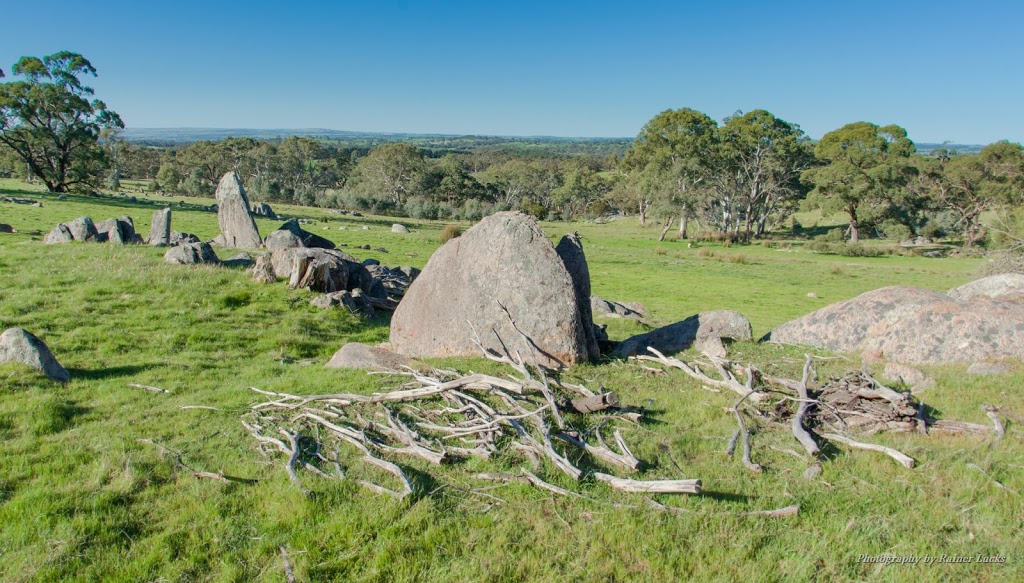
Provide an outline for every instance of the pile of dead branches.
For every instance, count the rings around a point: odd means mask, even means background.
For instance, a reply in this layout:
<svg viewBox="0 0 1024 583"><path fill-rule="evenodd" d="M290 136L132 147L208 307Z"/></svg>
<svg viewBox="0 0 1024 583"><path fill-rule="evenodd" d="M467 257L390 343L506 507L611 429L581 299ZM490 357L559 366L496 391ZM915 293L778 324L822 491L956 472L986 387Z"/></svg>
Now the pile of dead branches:
<svg viewBox="0 0 1024 583"><path fill-rule="evenodd" d="M398 373L407 380L395 390L373 395L341 393L303 396L253 389L268 400L254 404L241 421L262 447L284 455L290 479L301 486L300 471L341 480L353 469L366 477L371 468L389 475L390 486L381 485L381 479L356 479L359 484L375 492L403 499L417 491L405 468L392 460L415 458L437 465L472 457L487 459L498 454L516 453L532 465L533 471L523 468L521 474L479 474L475 477L506 482L523 481L559 494L573 496L579 495L543 480L535 474L545 460L574 480L595 479L623 492L696 494L702 491L700 479L639 480L594 470L584 471L570 458L588 458L599 465L613 467L620 472L635 472L643 465L628 448L616 423L638 421L640 414L633 408L620 408L614 393L597 394L585 387L549 378L544 369L527 366L520 355L500 354L478 345L487 358L510 366L517 374L504 377L436 370L425 372L409 369ZM601 423L588 432L575 429L593 425L583 416L602 415Z"/></svg>
<svg viewBox="0 0 1024 583"><path fill-rule="evenodd" d="M752 471L761 472L763 467L751 460L750 434L746 424L753 422L787 426L813 461L822 461L820 444L829 441L855 448L884 453L908 469L916 464L912 458L893 448L854 439L850 433L868 434L884 431L933 431L950 434L995 434L997 441L1004 433L994 407L984 410L993 422L993 427L957 421L931 419L926 415L924 404L907 392L894 391L861 369L829 380L818 388L812 384L816 376L813 356L807 354L800 380L765 375L754 365L743 366L727 359L704 353L707 362L685 362L649 348L652 355L638 355L637 360L656 362L668 367L681 370L711 391L720 392L724 389L736 393L740 397L730 411L735 417L738 427L727 445L726 453L731 456L740 442L743 446L742 463Z"/></svg>

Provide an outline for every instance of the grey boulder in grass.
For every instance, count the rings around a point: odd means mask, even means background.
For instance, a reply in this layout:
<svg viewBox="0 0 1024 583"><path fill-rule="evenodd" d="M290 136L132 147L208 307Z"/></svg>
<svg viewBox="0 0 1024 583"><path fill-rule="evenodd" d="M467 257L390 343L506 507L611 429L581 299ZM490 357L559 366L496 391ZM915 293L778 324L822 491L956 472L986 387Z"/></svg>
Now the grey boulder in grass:
<svg viewBox="0 0 1024 583"><path fill-rule="evenodd" d="M26 330L19 328L9 328L0 335L0 363L6 363L15 362L27 365L42 372L51 379L61 382L69 382L70 374L56 359L46 344L41 340Z"/></svg>
<svg viewBox="0 0 1024 583"><path fill-rule="evenodd" d="M166 262L174 264L192 265L193 264L208 264L215 265L221 262L209 243L202 242L200 243L185 243L169 248L164 257Z"/></svg>
<svg viewBox="0 0 1024 583"><path fill-rule="evenodd" d="M770 342L811 346L839 352L861 352L880 355L893 361L908 364L933 364L964 363L1008 357L1024 358L1024 296L1017 292L1013 284L985 278L950 291L951 295L910 287L887 287L865 293L846 301L836 303L777 327L762 339Z"/></svg>
<svg viewBox="0 0 1024 583"><path fill-rule="evenodd" d="M507 348L512 355L519 353L526 362L556 367L590 360L588 330L592 330L592 322L586 321L578 303L576 286L561 257L533 219L519 212L501 212L485 218L462 235L449 241L436 251L407 291L391 320L390 347L403 355L415 357L473 356L481 353L473 341L475 331L484 347L502 352Z"/></svg>

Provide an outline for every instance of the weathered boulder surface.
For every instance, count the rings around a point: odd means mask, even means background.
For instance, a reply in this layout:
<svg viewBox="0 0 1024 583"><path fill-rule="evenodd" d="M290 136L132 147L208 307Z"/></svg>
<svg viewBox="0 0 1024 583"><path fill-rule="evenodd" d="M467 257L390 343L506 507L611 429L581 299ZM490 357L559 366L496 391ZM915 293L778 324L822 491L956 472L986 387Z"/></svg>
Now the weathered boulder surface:
<svg viewBox="0 0 1024 583"><path fill-rule="evenodd" d="M149 234L146 239L147 244L154 246L166 246L171 244L171 208L166 208L157 211L154 213Z"/></svg>
<svg viewBox="0 0 1024 583"><path fill-rule="evenodd" d="M294 219L290 219L281 225L278 231L284 231L289 232L298 238L301 242L303 246L311 248L335 249L336 245L333 241L302 229L298 220Z"/></svg>
<svg viewBox="0 0 1024 583"><path fill-rule="evenodd" d="M169 245L179 245L185 243L199 243L200 241L199 237L193 234L175 231L171 231L169 239Z"/></svg>
<svg viewBox="0 0 1024 583"><path fill-rule="evenodd" d="M668 355L674 354L687 349L695 343L708 337L725 338L736 340L752 340L752 329L749 320L738 312L731 310L718 310L699 313L684 320L643 334L631 337L619 344L613 352L613 356L624 357L648 353L648 346ZM705 348L720 352L716 343L702 343Z"/></svg>
<svg viewBox="0 0 1024 583"><path fill-rule="evenodd" d="M277 230L268 234L264 242L267 249L272 252L284 249L305 247L300 237L287 230Z"/></svg>
<svg viewBox="0 0 1024 583"><path fill-rule="evenodd" d="M981 278L948 291L946 295L957 300L966 300L980 296L1008 299L1014 297L1018 299L1024 298L1024 274L1012 273L1004 273Z"/></svg>
<svg viewBox="0 0 1024 583"><path fill-rule="evenodd" d="M185 265L198 264L219 264L220 261L210 244L203 242L199 243L183 243L168 249L164 257L166 262L174 264L181 264Z"/></svg>
<svg viewBox="0 0 1024 583"><path fill-rule="evenodd" d="M128 215L115 219L108 219L96 224L97 233L101 236L106 234L106 240L111 243L118 244L136 243L139 239L135 231L133 220Z"/></svg>
<svg viewBox="0 0 1024 583"><path fill-rule="evenodd" d="M405 234L409 234L410 230L405 226L401 224L392 224L391 231L394 233Z"/></svg>
<svg viewBox="0 0 1024 583"><path fill-rule="evenodd" d="M434 357L480 355L479 349L474 343L474 329L485 347L501 352L503 343L514 354L518 351L526 361L551 366L574 364L590 359L586 330L592 323L582 321L573 281L562 260L534 220L519 212L501 212L485 218L461 236L449 241L436 251L406 293L391 321L390 342L393 349L402 354L415 357ZM530 338L528 343L518 331Z"/></svg>
<svg viewBox="0 0 1024 583"><path fill-rule="evenodd" d="M372 277L361 264L349 255L340 251L315 248L289 248L276 251L271 255L272 268L276 276L289 279L289 286L295 289L304 288L323 293L351 290L358 288L368 292L372 283Z"/></svg>
<svg viewBox="0 0 1024 583"><path fill-rule="evenodd" d="M562 237L555 249L571 278L573 283L580 321L583 323L590 360L599 358L601 353L596 339L591 308L591 292L589 268L585 256L579 234L575 232Z"/></svg>
<svg viewBox="0 0 1024 583"><path fill-rule="evenodd" d="M805 316L780 325L762 339L775 343L813 346L839 352L854 352L859 350L868 336L869 329L877 323L888 320L897 320L908 315L917 309L926 306L950 301L949 297L939 293L919 288L892 286L867 292L849 300L832 304Z"/></svg>
<svg viewBox="0 0 1024 583"><path fill-rule="evenodd" d="M56 359L46 344L34 335L21 328L9 328L0 335L0 363L6 363L15 362L24 364L39 370L52 379L61 382L69 382L70 374Z"/></svg>
<svg viewBox="0 0 1024 583"><path fill-rule="evenodd" d="M251 256L247 253L239 253L227 259L221 261L221 265L228 268L242 268L246 269L253 266L254 262Z"/></svg>
<svg viewBox="0 0 1024 583"><path fill-rule="evenodd" d="M596 295L591 295L590 300L592 314L600 314L615 317L623 317L638 320L643 320L647 315L646 311L636 304L627 304L615 301L607 300Z"/></svg>
<svg viewBox="0 0 1024 583"><path fill-rule="evenodd" d="M405 366L411 366L410 359L385 348L371 346L359 343L348 343L335 353L326 365L327 368L344 368L382 370L400 370Z"/></svg>
<svg viewBox="0 0 1024 583"><path fill-rule="evenodd" d="M923 384L930 380L929 376L919 369L911 366L894 362L887 363L882 374L883 378L895 382L903 382L906 386L914 387Z"/></svg>
<svg viewBox="0 0 1024 583"><path fill-rule="evenodd" d="M62 223L55 226L53 230L46 235L42 241L46 244L57 244L72 242L74 239L72 234L65 224Z"/></svg>
<svg viewBox="0 0 1024 583"><path fill-rule="evenodd" d="M218 209L218 220L222 236L223 246L234 248L259 248L263 243L250 212L250 203L239 178L236 172L232 171L225 174L221 179L215 193Z"/></svg>
<svg viewBox="0 0 1024 583"><path fill-rule="evenodd" d="M87 216L71 220L65 224L71 233L74 240L82 242L95 238L97 234L97 230L91 218Z"/></svg>
<svg viewBox="0 0 1024 583"><path fill-rule="evenodd" d="M270 256L266 254L261 254L256 259L253 271L253 280L257 283L272 283L276 282L276 275L273 269Z"/></svg>
<svg viewBox="0 0 1024 583"><path fill-rule="evenodd" d="M831 305L780 326L765 336L764 340L778 343L806 345L842 352L859 352L880 356L903 364L931 364L966 363L996 358L1024 357L1024 302L1016 301L1012 294L992 297L979 290L998 290L1007 288L984 283L973 289L961 290L966 299L959 299L927 290L907 287L890 287L868 292L849 300Z"/></svg>

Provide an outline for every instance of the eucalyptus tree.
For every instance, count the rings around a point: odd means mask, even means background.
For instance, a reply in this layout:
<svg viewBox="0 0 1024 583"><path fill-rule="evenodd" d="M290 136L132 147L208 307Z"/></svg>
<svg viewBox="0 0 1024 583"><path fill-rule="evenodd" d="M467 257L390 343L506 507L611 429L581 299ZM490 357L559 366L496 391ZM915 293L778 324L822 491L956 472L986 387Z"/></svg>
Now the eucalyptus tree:
<svg viewBox="0 0 1024 583"><path fill-rule="evenodd" d="M639 211L641 223L645 223L648 211L654 209L664 217L679 217L679 237L687 237L687 222L706 193L713 171L714 152L717 146L717 123L705 114L689 108L664 111L647 122L633 142L620 166L627 179L637 181L640 187L626 190L639 196L634 202Z"/></svg>
<svg viewBox="0 0 1024 583"><path fill-rule="evenodd" d="M421 151L412 145L401 143L395 143L377 146L366 156L360 159L355 170L358 180L357 189L366 195L376 198L383 198L399 206L417 193L427 170L427 164Z"/></svg>
<svg viewBox="0 0 1024 583"><path fill-rule="evenodd" d="M889 214L905 195L905 187L916 172L910 158L915 152L915 145L907 136L906 130L896 125L880 126L867 122L854 122L826 134L814 147L815 155L824 165L806 170L801 179L814 188L808 198L812 207L821 208L825 213L842 212L848 216L850 241L854 243L859 241L860 230L863 224L877 221Z"/></svg>
<svg viewBox="0 0 1024 583"><path fill-rule="evenodd" d="M14 65L12 72L19 80L0 83L0 142L15 152L26 165L29 172L43 182L50 192L67 192L70 188L93 187L107 166L106 154L98 142L102 131L125 127L119 116L98 99L90 99L94 93L93 89L83 84L81 77L96 76L96 70L86 58L77 53L62 51L42 58L24 56Z"/></svg>
<svg viewBox="0 0 1024 583"><path fill-rule="evenodd" d="M770 217L777 216L782 218L794 209L798 201L806 195L807 189L800 181L801 173L813 166L814 160L808 139L798 126L783 120L764 110L755 110L745 114L737 114L726 119L719 131L718 167L715 174L722 193L730 197L735 230L742 228L744 239L763 235Z"/></svg>

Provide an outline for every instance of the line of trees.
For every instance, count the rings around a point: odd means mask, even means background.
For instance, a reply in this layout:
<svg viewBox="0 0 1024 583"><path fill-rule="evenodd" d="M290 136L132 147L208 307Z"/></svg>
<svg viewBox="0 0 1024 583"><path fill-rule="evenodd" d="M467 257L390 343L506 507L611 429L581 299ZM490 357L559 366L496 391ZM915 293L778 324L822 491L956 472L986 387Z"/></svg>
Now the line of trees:
<svg viewBox="0 0 1024 583"><path fill-rule="evenodd" d="M120 135L125 124L81 80L97 71L82 55L65 51L41 58L23 57L11 69L17 80L0 83L0 173L41 181L50 192L118 188L123 178L148 179L154 191L199 196L211 195L224 172L237 170L255 200L358 209L423 218L478 219L497 210L521 209L540 218L568 220L616 213L659 225L661 240L677 225L676 237L685 238L695 232L748 241L794 225L793 214L800 209L819 209L826 214L842 213L848 221L844 236L856 244L865 233L897 238L918 234L959 236L969 248L992 237L1015 240L1024 230L1024 153L1020 144L999 141L969 155L942 148L923 156L901 126L855 122L830 132L814 143L798 126L761 109L729 116L720 123L703 112L685 108L661 112L644 125L622 158L601 141L600 155L551 156L482 148L467 152L424 149L408 143L388 143L372 147L346 147L309 137L264 140L241 137L162 148L128 143Z"/></svg>

